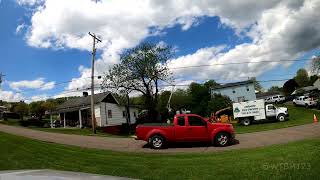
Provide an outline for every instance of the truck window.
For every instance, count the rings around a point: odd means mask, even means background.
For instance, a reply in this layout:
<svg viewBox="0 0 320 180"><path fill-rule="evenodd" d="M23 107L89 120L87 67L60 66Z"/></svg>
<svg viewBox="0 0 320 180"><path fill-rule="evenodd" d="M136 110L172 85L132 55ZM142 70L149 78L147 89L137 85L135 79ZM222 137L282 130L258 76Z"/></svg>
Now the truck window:
<svg viewBox="0 0 320 180"><path fill-rule="evenodd" d="M189 125L192 126L205 126L205 123L202 119L202 118L195 116L189 116L188 119Z"/></svg>
<svg viewBox="0 0 320 180"><path fill-rule="evenodd" d="M273 106L268 106L268 110L272 110L276 108Z"/></svg>
<svg viewBox="0 0 320 180"><path fill-rule="evenodd" d="M180 126L185 126L185 117L183 116L179 116L177 120L178 120L177 124Z"/></svg>

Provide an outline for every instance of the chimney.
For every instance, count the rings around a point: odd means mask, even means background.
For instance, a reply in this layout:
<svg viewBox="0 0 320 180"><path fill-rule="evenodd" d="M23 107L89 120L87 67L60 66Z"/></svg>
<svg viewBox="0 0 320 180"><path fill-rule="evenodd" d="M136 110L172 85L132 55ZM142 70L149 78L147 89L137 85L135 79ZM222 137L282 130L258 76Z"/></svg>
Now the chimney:
<svg viewBox="0 0 320 180"><path fill-rule="evenodd" d="M86 97L88 96L88 92L83 92L83 96Z"/></svg>

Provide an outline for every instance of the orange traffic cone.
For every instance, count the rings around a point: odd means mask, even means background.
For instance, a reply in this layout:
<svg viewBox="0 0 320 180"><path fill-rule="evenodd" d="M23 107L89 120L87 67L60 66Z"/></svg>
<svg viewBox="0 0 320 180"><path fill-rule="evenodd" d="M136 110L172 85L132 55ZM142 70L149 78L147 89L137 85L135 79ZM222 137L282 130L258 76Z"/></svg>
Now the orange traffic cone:
<svg viewBox="0 0 320 180"><path fill-rule="evenodd" d="M315 114L314 113L313 121L314 119L314 123L318 123L318 120Z"/></svg>

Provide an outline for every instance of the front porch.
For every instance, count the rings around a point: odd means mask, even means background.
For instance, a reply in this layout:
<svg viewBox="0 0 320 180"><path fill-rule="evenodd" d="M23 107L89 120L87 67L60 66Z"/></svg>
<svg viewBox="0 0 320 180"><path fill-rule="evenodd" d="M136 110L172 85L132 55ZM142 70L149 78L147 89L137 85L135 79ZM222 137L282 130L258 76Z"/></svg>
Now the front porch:
<svg viewBox="0 0 320 180"><path fill-rule="evenodd" d="M72 108L60 110L56 112L53 112L50 117L51 127L52 128L62 127L65 128L75 127L78 128L91 127L92 123L91 122L91 112L90 107L83 107L85 108L77 109L78 108L70 109ZM58 118L57 120L53 120L53 114L58 114Z"/></svg>

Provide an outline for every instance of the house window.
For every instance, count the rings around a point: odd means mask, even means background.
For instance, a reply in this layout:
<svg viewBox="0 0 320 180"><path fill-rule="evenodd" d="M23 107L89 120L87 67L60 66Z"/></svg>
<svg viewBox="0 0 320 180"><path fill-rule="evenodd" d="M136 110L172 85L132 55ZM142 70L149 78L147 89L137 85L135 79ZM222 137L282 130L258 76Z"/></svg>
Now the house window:
<svg viewBox="0 0 320 180"><path fill-rule="evenodd" d="M123 117L126 117L126 111L123 111Z"/></svg>
<svg viewBox="0 0 320 180"><path fill-rule="evenodd" d="M108 118L112 118L112 111L110 110L108 110Z"/></svg>

